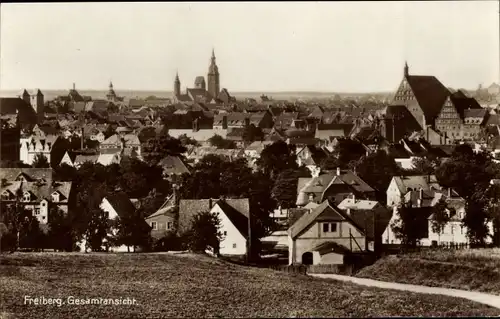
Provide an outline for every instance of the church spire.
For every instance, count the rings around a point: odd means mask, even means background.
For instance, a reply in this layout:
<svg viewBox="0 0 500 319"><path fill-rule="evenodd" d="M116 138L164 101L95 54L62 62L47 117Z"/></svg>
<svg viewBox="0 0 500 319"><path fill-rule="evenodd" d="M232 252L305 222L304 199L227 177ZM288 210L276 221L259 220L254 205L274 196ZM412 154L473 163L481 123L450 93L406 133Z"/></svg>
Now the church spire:
<svg viewBox="0 0 500 319"><path fill-rule="evenodd" d="M405 61L404 74L404 75L406 78L409 74L409 69L407 61Z"/></svg>
<svg viewBox="0 0 500 319"><path fill-rule="evenodd" d="M179 96L181 92L181 85L178 73L178 70L176 70L176 74L174 82L174 96Z"/></svg>

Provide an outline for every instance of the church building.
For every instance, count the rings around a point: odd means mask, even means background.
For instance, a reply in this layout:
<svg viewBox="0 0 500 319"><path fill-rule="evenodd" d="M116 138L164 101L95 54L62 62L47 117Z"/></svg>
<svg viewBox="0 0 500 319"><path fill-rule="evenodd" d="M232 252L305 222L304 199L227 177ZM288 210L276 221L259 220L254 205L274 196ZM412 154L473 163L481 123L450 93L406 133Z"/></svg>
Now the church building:
<svg viewBox="0 0 500 319"><path fill-rule="evenodd" d="M187 88L184 94L181 91L181 83L177 72L174 82L174 101L178 103L186 102L211 103L228 103L234 101L233 97L229 95L227 89L220 89L220 76L214 51L213 49L206 82L204 76L197 76L195 79L194 88Z"/></svg>

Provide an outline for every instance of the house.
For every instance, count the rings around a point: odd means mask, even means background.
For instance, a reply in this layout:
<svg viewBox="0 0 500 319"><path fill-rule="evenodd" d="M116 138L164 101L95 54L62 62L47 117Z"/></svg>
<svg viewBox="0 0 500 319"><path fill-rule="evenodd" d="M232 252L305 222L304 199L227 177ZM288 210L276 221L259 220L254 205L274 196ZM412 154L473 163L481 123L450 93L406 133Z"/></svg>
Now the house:
<svg viewBox="0 0 500 319"><path fill-rule="evenodd" d="M249 199L220 199L215 204L210 211L213 214L217 214L220 220L221 224L220 230L222 234L222 239L219 245L219 253L222 255L230 255L245 256L247 253L250 228L249 225L249 220L250 208ZM238 204L234 204L236 200Z"/></svg>
<svg viewBox="0 0 500 319"><path fill-rule="evenodd" d="M401 202L401 198L410 191L415 190L422 189L425 191L437 190L441 190L441 186L439 184L435 175L419 175L415 176L394 176L391 181L386 192L387 198L387 202L388 207L393 207L399 205Z"/></svg>
<svg viewBox="0 0 500 319"><path fill-rule="evenodd" d="M100 165L106 166L114 164L120 164L124 154L122 149L118 148L108 148L106 149L101 149L95 163L102 164ZM91 158L86 158L89 159L93 159L93 157L89 157Z"/></svg>
<svg viewBox="0 0 500 319"><path fill-rule="evenodd" d="M344 264L344 256L357 252L362 252L367 250L367 235L366 230L361 227L364 220L364 215L352 214L349 210L345 211L340 209L328 200L325 200L318 206L309 213L305 213L287 230L288 236L289 264L312 264L316 265L321 264Z"/></svg>
<svg viewBox="0 0 500 319"><path fill-rule="evenodd" d="M324 143L330 142L334 138L341 138L348 137L355 126L352 124L317 124L315 133L314 137Z"/></svg>
<svg viewBox="0 0 500 319"><path fill-rule="evenodd" d="M100 207L103 211L107 213L108 219L112 221L124 216L130 216L136 211L136 207L125 193L118 193L110 195L103 198L101 202ZM123 245L119 246L107 247L108 251L117 252L134 252L136 247L130 247ZM118 229L112 227L108 236L116 236L118 232Z"/></svg>
<svg viewBox="0 0 500 319"><path fill-rule="evenodd" d="M142 149L140 141L137 135L133 134L124 134L122 135L118 134L114 134L100 144L101 151L105 150L114 149L119 149L124 151L129 152L140 158L141 156L141 149Z"/></svg>
<svg viewBox="0 0 500 319"><path fill-rule="evenodd" d="M428 125L434 127L436 118L437 118L445 102L450 94L449 90L434 76L410 75L408 64L405 64L404 71L404 76L393 98L392 105L404 105L418 123L421 129L419 130L424 130Z"/></svg>
<svg viewBox="0 0 500 319"><path fill-rule="evenodd" d="M314 178L315 177L319 176L320 172L320 168L321 162L329 155L326 151L320 148L316 148L315 146L306 146L297 151L297 162L298 166L304 166L308 168Z"/></svg>
<svg viewBox="0 0 500 319"><path fill-rule="evenodd" d="M367 233L367 238L371 238L368 244L368 249L372 251L379 252L382 250L382 234L386 229L392 216L392 211L388 209L378 201L358 199L354 196L344 199L338 206L338 208L346 212L350 216L354 217Z"/></svg>
<svg viewBox="0 0 500 319"><path fill-rule="evenodd" d="M78 168L83 164L87 162L94 164L97 163L98 159L99 159L99 155L95 154L78 154L80 155L76 155L75 159L73 162L75 167Z"/></svg>
<svg viewBox="0 0 500 319"><path fill-rule="evenodd" d="M252 159L256 159L260 158L260 155L266 146L273 144L273 141L254 141L256 142L252 142L249 146L245 148L244 152L246 156L252 158Z"/></svg>
<svg viewBox="0 0 500 319"><path fill-rule="evenodd" d="M26 164L32 165L37 154L40 154L45 157L49 163L59 163L66 150L65 144L63 142L57 135L48 135L44 137L33 136L29 136L25 137L21 136L20 141L21 146L19 152L19 156L20 160Z"/></svg>
<svg viewBox="0 0 500 319"><path fill-rule="evenodd" d="M74 161L75 161L77 155L76 154L72 152L66 151L64 155L59 164L60 165L66 164L67 165L74 167L75 165Z"/></svg>
<svg viewBox="0 0 500 319"><path fill-rule="evenodd" d="M0 177L1 181L0 190L1 201L5 203L12 203L18 200L28 210L32 211L34 216L36 217L41 225L47 225L49 218L50 207L56 205L62 212L67 213L70 205L72 204L72 182L64 182L53 180L53 170L49 168L2 168L0 171ZM42 230L48 230L47 226L42 226Z"/></svg>
<svg viewBox="0 0 500 319"><path fill-rule="evenodd" d="M465 216L466 201L450 188L445 191L435 190L425 190L421 188L416 190L412 190L406 193L403 198L405 203L410 207L412 213L421 215L420 224L413 225L421 230L420 237L421 235L420 245L423 246L460 245L468 245L469 241L467 234L467 227L463 225L463 220ZM441 232L434 231L433 226L433 213L432 209L440 200L444 200L447 206L445 210L450 219L444 226ZM391 219L383 233L382 238L383 244L388 245L400 245L401 241L395 234L391 226L392 224L397 222L398 218L397 213L400 208L397 206L392 207L392 215ZM489 233L493 235L493 227L492 222L488 222ZM491 243L491 237L488 237L486 242Z"/></svg>
<svg viewBox="0 0 500 319"><path fill-rule="evenodd" d="M193 126L193 129L169 129L168 132L169 136L176 138L179 138L179 136L184 135L195 140L201 144L201 145L205 145L209 144L208 140L214 136L218 135L226 139L227 134L227 130L205 129L199 129Z"/></svg>
<svg viewBox="0 0 500 319"><path fill-rule="evenodd" d="M218 114L214 117L213 128L216 130L225 130L235 128L244 128L252 124L256 127L263 128L273 128L273 121L271 113L267 111L265 112L248 113L236 112L224 113Z"/></svg>
<svg viewBox="0 0 500 319"><path fill-rule="evenodd" d="M179 156L167 156L161 160L158 165L160 165L163 169L163 174L166 176L177 175L181 175L187 173L187 174L191 173L189 168Z"/></svg>
<svg viewBox="0 0 500 319"><path fill-rule="evenodd" d="M176 231L177 209L177 205L175 195L170 195L158 210L154 213L149 216L145 219L146 223L151 227L151 236L156 239L162 238L166 236L171 233L175 233Z"/></svg>
<svg viewBox="0 0 500 319"><path fill-rule="evenodd" d="M352 194L361 199L375 199L375 190L371 187L358 176L350 170L340 170L339 168L333 173L322 174L317 177L309 178L299 178L297 188L297 198L296 205L301 207L305 206L310 202L314 202L318 204L324 202L326 199L330 199L334 203L339 203L346 198L352 196Z"/></svg>

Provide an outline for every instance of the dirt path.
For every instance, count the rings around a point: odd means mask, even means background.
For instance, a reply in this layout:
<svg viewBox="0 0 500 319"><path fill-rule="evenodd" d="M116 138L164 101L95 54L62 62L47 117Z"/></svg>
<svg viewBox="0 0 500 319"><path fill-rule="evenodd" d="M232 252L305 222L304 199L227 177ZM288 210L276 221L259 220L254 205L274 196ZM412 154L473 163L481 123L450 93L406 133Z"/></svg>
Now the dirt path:
<svg viewBox="0 0 500 319"><path fill-rule="evenodd" d="M419 293L434 294L444 295L454 297L462 298L481 303L500 309L500 296L493 295L485 293L446 288L432 287L416 285L387 282L363 278L332 274L308 274L311 276L319 278L331 279L343 281L348 281L356 284L387 289L391 289L407 291Z"/></svg>

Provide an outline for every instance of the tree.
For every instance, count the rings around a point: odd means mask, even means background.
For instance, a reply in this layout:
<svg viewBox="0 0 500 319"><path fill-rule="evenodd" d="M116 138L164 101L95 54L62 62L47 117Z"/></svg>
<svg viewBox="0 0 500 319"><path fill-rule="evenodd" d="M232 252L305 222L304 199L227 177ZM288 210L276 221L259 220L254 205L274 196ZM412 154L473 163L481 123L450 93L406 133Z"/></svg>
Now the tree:
<svg viewBox="0 0 500 319"><path fill-rule="evenodd" d="M148 163L152 165L156 165L165 157L170 155L173 156L178 156L186 151L186 149L178 139L168 136L161 136L161 135L153 139L149 139L144 145L143 154L145 159Z"/></svg>
<svg viewBox="0 0 500 319"><path fill-rule="evenodd" d="M395 237L401 241L401 246L403 250L410 249L415 249L424 235L424 230L427 229L427 217L424 211L429 208L426 207L422 208L417 208L411 207L409 203L406 203L404 197L401 198L401 203L398 208L396 219L392 222L390 226L395 235Z"/></svg>
<svg viewBox="0 0 500 319"><path fill-rule="evenodd" d="M61 181L71 181L75 180L78 173L76 168L65 163L61 164L63 165L59 165L53 168L54 172L54 180Z"/></svg>
<svg viewBox="0 0 500 319"><path fill-rule="evenodd" d="M450 220L451 211L449 215L446 201L442 197L437 204L431 208L431 217L432 215L431 223L432 231L438 234L439 240L440 242L440 237L443 232L446 225Z"/></svg>
<svg viewBox="0 0 500 319"><path fill-rule="evenodd" d="M412 164L414 167L412 170L413 173L420 175L432 175L434 174L436 169L439 165L439 162L436 160L432 160L426 157L416 157L412 160Z"/></svg>
<svg viewBox="0 0 500 319"><path fill-rule="evenodd" d="M186 236L189 249L195 252L204 252L208 249L212 250L217 256L219 253L219 246L220 242L223 238L221 231L220 233L221 221L217 215L206 211L204 212L200 212L193 217L191 227Z"/></svg>
<svg viewBox="0 0 500 319"><path fill-rule="evenodd" d="M37 153L34 158L32 165L33 168L50 168L50 165L48 161L47 157L40 153Z"/></svg>
<svg viewBox="0 0 500 319"><path fill-rule="evenodd" d="M128 215L120 216L117 221L117 233L114 242L118 245L126 245L129 252L131 247L141 247L142 251L148 250L151 246L152 241L150 233L152 228L144 221L146 216L143 210L137 209L132 212Z"/></svg>
<svg viewBox="0 0 500 319"><path fill-rule="evenodd" d="M352 163L353 168L355 168L357 174L369 185L375 189L379 201L385 203L386 198L385 193L393 176L399 175L400 169L393 158L389 157L386 152L379 150L378 151L363 157L357 161Z"/></svg>
<svg viewBox="0 0 500 319"><path fill-rule="evenodd" d="M294 146L290 146L282 141L278 141L266 146L261 153L260 157L257 161L257 165L263 173L273 179L282 171L288 169L295 169L298 167L296 161L296 156Z"/></svg>
<svg viewBox="0 0 500 319"><path fill-rule="evenodd" d="M181 142L182 145L186 147L186 146L191 145L195 146L199 146L199 143L194 139L189 137L185 134L183 134L178 137L178 138Z"/></svg>
<svg viewBox="0 0 500 319"><path fill-rule="evenodd" d="M298 170L288 169L281 172L276 179L273 186L272 191L272 197L281 207L285 209L295 207L295 205L297 194L297 185L299 177L308 177L310 176L309 172L300 171Z"/></svg>
<svg viewBox="0 0 500 319"><path fill-rule="evenodd" d="M254 124L250 124L250 125L244 128L243 135L243 140L247 142L261 141L264 137L264 133L263 133L261 128L260 127L256 127Z"/></svg>
<svg viewBox="0 0 500 319"><path fill-rule="evenodd" d="M141 129L138 135L139 141L142 143L144 143L151 139L157 138L156 137L156 129L153 127L151 126Z"/></svg>
<svg viewBox="0 0 500 319"><path fill-rule="evenodd" d="M52 205L49 210L48 223L49 227L48 238L49 247L55 249L59 251L73 251L74 246L75 242L73 234L73 230L70 219L58 206Z"/></svg>
<svg viewBox="0 0 500 319"><path fill-rule="evenodd" d="M437 168L436 175L439 181L442 186L455 189L466 201L465 217L463 221L464 226L467 227L467 235L472 245L480 246L484 246L485 240L489 235L488 224L492 215L488 212L491 201L488 197L490 185L490 181L498 176L498 166L491 159L491 155L484 151L478 152L474 152L470 146L463 144L456 147L451 157Z"/></svg>
<svg viewBox="0 0 500 319"><path fill-rule="evenodd" d="M25 164L24 162L20 161L2 160L0 160L0 168L31 168L31 165Z"/></svg>
<svg viewBox="0 0 500 319"><path fill-rule="evenodd" d="M30 214L30 216L26 216L25 221L21 225L19 232L20 236L19 237L19 247L26 248L31 248L36 250L43 249L46 244L46 236L40 228L40 224L38 220Z"/></svg>
<svg viewBox="0 0 500 319"><path fill-rule="evenodd" d="M366 155L366 150L362 144L359 141L347 138L343 139L339 139L337 145L335 146L333 151L321 164L322 169L326 170L330 170L335 169L339 167L343 169L348 168L351 162L360 160L364 156Z"/></svg>
<svg viewBox="0 0 500 319"><path fill-rule="evenodd" d="M217 134L208 139L208 140L211 145L219 149L232 149L236 148L236 144L233 141L225 139L219 135L218 136Z"/></svg>

